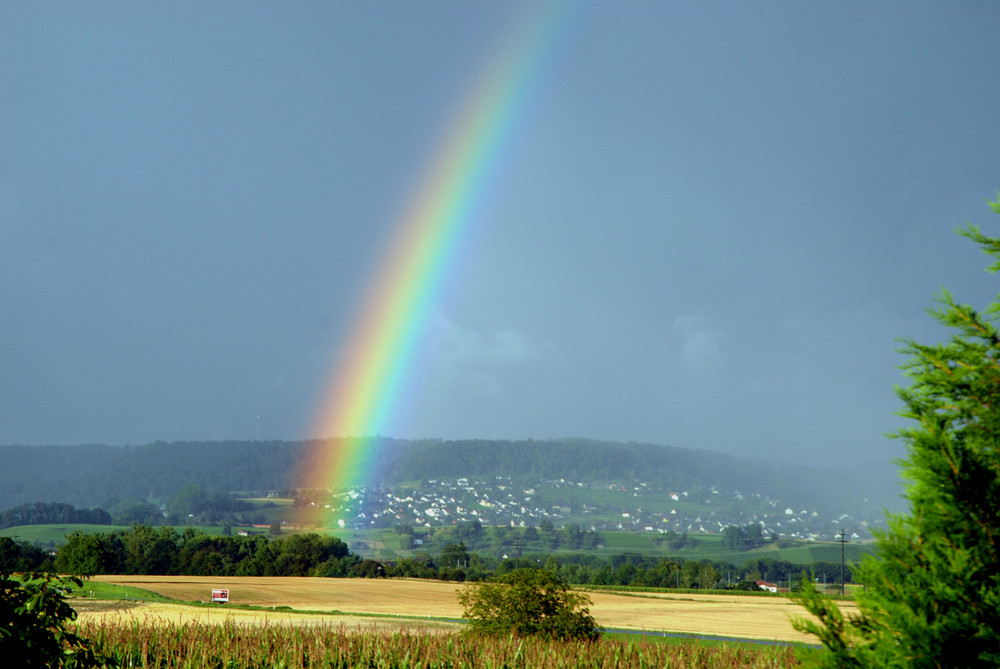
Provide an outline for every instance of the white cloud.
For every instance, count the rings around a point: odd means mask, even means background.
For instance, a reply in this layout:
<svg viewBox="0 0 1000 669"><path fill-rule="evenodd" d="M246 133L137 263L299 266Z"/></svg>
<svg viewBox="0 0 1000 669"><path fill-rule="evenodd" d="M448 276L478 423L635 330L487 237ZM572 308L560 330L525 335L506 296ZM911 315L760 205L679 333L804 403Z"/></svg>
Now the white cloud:
<svg viewBox="0 0 1000 669"><path fill-rule="evenodd" d="M543 358L543 347L537 345L522 334L508 328L491 333L484 333L459 325L447 317L439 316L431 326L430 338L433 344L432 366L438 381L452 387L460 386L470 391L494 395L502 392L502 377L505 369Z"/></svg>
<svg viewBox="0 0 1000 669"><path fill-rule="evenodd" d="M448 318L439 317L432 327L432 336L439 350L439 357L447 362L491 366L507 364L541 357L541 351L524 336L510 329L503 329L490 335L485 335L472 329L464 328Z"/></svg>
<svg viewBox="0 0 1000 669"><path fill-rule="evenodd" d="M726 361L722 348L727 335L724 330L706 322L702 317L693 315L675 318L672 323L673 331L680 336L680 349L678 355L678 361L682 370L693 378L702 381L709 381L718 379L726 365Z"/></svg>

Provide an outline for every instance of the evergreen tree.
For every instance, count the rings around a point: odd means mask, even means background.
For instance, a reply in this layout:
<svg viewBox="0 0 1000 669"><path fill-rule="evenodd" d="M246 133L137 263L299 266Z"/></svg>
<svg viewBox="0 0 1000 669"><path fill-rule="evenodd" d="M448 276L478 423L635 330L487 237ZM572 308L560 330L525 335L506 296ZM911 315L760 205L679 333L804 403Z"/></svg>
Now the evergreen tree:
<svg viewBox="0 0 1000 669"><path fill-rule="evenodd" d="M909 514L889 517L888 530L878 535L878 559L869 559L861 566L860 577L867 590L858 594L859 616L845 618L834 604L807 587L800 600L819 622L800 620L797 627L817 635L829 651L822 656L824 666L853 667L995 667L1000 665L1000 332L997 327L1000 296L981 313L942 290L931 315L954 332L947 342L929 346L905 339L902 352L910 356L904 367L912 385L897 391L905 406L901 414L914 422L894 435L906 442L908 455L902 463L908 483ZM1000 270L1000 238L986 236L969 224L959 232L996 259L988 271ZM990 208L1000 214L1000 193Z"/></svg>

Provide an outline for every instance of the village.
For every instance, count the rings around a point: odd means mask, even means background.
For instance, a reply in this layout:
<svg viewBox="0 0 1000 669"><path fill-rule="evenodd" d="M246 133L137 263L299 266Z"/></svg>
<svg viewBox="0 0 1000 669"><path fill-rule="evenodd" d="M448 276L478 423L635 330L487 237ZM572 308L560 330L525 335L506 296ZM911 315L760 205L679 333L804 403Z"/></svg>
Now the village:
<svg viewBox="0 0 1000 669"><path fill-rule="evenodd" d="M429 480L417 487L373 491L363 488L297 496L295 506L329 510L343 529L375 529L407 525L416 528L432 528L465 523L519 527L562 527L573 523L590 532L622 531L667 534L720 534L726 527L756 525L769 540L831 541L843 534L851 541L871 539L871 528L881 521L853 518L847 514L793 508L761 495L699 488L690 490L654 491L644 482L594 484L557 480L515 481L507 477L474 480L467 478Z"/></svg>

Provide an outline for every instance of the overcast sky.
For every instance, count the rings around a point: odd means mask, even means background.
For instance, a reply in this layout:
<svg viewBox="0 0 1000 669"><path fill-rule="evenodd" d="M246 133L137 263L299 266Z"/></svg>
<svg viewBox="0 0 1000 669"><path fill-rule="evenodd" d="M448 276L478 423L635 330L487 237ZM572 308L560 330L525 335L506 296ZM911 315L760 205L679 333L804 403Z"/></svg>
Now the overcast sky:
<svg viewBox="0 0 1000 669"><path fill-rule="evenodd" d="M899 337L936 341L943 333L924 313L941 285L979 307L997 293L997 279L982 271L988 259L952 231L968 220L995 234L999 220L984 203L1000 186L1000 2L665 2L601 2L568 10L564 40L510 148L487 211L477 218L425 329L424 359L388 436L403 438L588 438L650 442L800 463L889 460L901 450L882 436L898 425ZM531 2L419 2L3 3L0 17L0 444L140 444L158 440L304 439L373 271L407 201L462 99L475 86L496 47L530 20Z"/></svg>

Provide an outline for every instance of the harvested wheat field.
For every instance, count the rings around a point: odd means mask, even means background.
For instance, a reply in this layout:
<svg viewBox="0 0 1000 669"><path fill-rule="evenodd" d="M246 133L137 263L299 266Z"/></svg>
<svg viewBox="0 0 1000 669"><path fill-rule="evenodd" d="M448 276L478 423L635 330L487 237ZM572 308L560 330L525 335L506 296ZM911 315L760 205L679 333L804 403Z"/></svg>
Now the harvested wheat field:
<svg viewBox="0 0 1000 669"><path fill-rule="evenodd" d="M816 643L816 638L796 631L790 622L793 618L806 615L804 609L793 601L782 597L758 597L737 595L644 593L616 594L600 592L588 593L592 601L591 612L602 626L613 629L671 631L688 634L812 643ZM841 603L841 609L846 612L853 609L853 603Z"/></svg>
<svg viewBox="0 0 1000 669"><path fill-rule="evenodd" d="M207 622L231 620L241 623L331 624L335 625L422 628L429 631L450 629L456 626L436 619L459 619L462 613L456 594L462 585L448 582L407 579L342 579L273 577L99 576L95 580L138 587L183 601L209 601L212 588L229 588L231 604L291 608L297 611L240 611L221 605L209 608L166 604L146 604L100 609L80 601L80 618L117 616ZM796 632L789 621L804 612L797 604L783 598L718 595L590 592L590 611L600 625L609 629L664 631L729 637L814 642L814 638ZM305 614L299 611L324 611L325 615ZM400 616L399 622L385 617Z"/></svg>
<svg viewBox="0 0 1000 669"><path fill-rule="evenodd" d="M100 623L104 621L136 621L148 624L181 624L185 623L214 624L234 623L238 625L280 625L342 627L349 630L368 631L374 630L380 632L402 630L430 633L452 632L461 628L461 623L432 620L423 621L410 618L390 618L349 615L298 613L294 611L270 611L244 610L221 607L211 608L169 603L131 602L114 605L100 601L76 600L72 604L78 613L78 620L83 623L94 621Z"/></svg>

